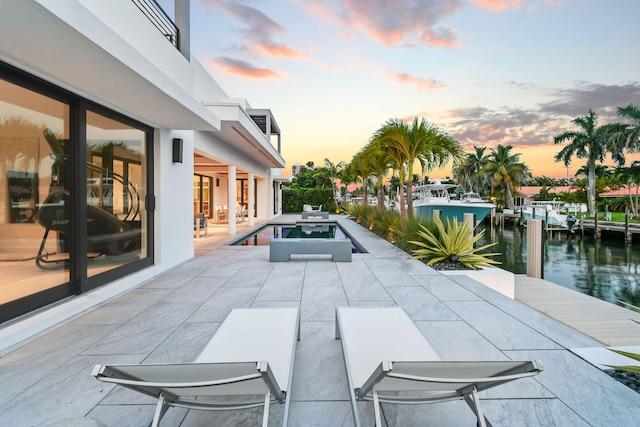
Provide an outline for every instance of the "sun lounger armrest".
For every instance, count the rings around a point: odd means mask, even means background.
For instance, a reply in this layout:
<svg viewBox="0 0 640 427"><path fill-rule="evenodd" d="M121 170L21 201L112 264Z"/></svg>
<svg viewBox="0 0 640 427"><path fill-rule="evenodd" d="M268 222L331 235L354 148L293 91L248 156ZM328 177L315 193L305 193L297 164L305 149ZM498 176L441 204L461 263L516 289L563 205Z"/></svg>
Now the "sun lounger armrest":
<svg viewBox="0 0 640 427"><path fill-rule="evenodd" d="M132 373L128 373L126 369L146 369L140 365L116 365L110 366L96 365L92 373L95 378L104 382L117 384L128 388L132 388L150 396L157 397L163 389L179 389L212 387L236 384L262 378L266 387L271 391L272 396L282 403L287 395L279 385L267 361L261 362L251 362L247 365L253 365L255 369L248 369L246 374L231 377L219 378L202 381L188 381L184 382L174 381L149 381L138 378ZM180 369L180 366L200 366L204 368L208 365L213 367L222 365L213 363L208 364L198 363L175 365L166 364L168 369Z"/></svg>
<svg viewBox="0 0 640 427"><path fill-rule="evenodd" d="M376 369L363 385L361 388L355 388L356 397L359 399L363 399L373 388L377 384L383 379L391 372L392 368L392 363L388 361L382 361Z"/></svg>
<svg viewBox="0 0 640 427"><path fill-rule="evenodd" d="M383 361L370 376L360 389L356 389L358 398L363 399L372 391L374 387L379 386L385 380L411 383L417 390L421 388L416 383L425 383L425 387L429 388L428 383L444 385L461 385L457 390L459 396L467 395L474 389L479 392L517 379L534 376L543 370L542 365L536 361L512 362L448 362L440 361L418 362L397 362ZM488 371L493 371L485 377L464 377L456 375L446 376L436 376L443 366L445 372L450 372L458 366L463 373L470 367L479 367L483 371L487 371L481 367L491 365ZM403 372L406 368L410 370L411 374ZM400 368L394 373L394 365ZM427 374L425 375L416 375L415 372ZM382 385L383 390L386 385ZM398 390L403 390L402 386Z"/></svg>

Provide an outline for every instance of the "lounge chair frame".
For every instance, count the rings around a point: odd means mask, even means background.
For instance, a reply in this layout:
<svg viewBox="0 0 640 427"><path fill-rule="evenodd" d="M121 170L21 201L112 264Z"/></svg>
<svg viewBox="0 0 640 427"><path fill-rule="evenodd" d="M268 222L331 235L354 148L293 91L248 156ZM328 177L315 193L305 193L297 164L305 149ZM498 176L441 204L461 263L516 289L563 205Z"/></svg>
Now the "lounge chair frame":
<svg viewBox="0 0 640 427"><path fill-rule="evenodd" d="M403 310L397 307L374 308L356 307L336 307L336 338L341 339L356 426L361 426L355 400L373 401L376 426L382 426L381 403L402 404L421 404L436 403L455 400L464 400L476 415L478 425L483 427L492 426L484 414L478 393L513 380L537 375L542 369L541 365L534 361L442 361ZM366 379L362 375L362 371L354 374L353 369L360 368L362 364L370 364L376 350L375 339L375 327L386 327L379 348L385 348L383 358ZM373 331L361 341L366 348L366 362L359 359L349 352L348 339L354 339L353 335L369 327ZM390 330L384 322L395 317L402 331L398 331L402 337L395 340ZM359 311L366 315L362 318L368 324L352 327L344 323L353 321L353 315ZM385 360L384 357L393 354L401 357L405 349L409 358L396 361ZM344 320L344 314L349 314L352 320ZM386 319L377 322L373 320L379 317ZM371 315L379 312L381 316ZM396 394L403 391L403 395Z"/></svg>
<svg viewBox="0 0 640 427"><path fill-rule="evenodd" d="M246 409L264 406L262 425L267 427L270 402L284 403L283 427L287 425L289 404L288 392L291 388L296 341L300 339L299 318L299 309L273 309L237 309L233 310L194 363L173 364L169 363L161 364L95 365L92 375L104 382L117 384L154 398L158 399L151 426L157 427L170 406L213 411ZM245 339L254 335L257 343L249 352L248 359L268 345L269 337L264 338L264 329L278 328L279 324L266 325L271 313L277 314L279 322L287 322L283 343L290 341L291 348L280 350L285 355L290 354L290 360L282 360L274 364L267 361L220 361L241 358L248 347L241 342L227 353L221 344L243 341L233 334L240 332ZM233 395L238 400L211 400ZM275 367L280 370L280 383L274 371ZM273 348L265 354L272 354L280 349Z"/></svg>

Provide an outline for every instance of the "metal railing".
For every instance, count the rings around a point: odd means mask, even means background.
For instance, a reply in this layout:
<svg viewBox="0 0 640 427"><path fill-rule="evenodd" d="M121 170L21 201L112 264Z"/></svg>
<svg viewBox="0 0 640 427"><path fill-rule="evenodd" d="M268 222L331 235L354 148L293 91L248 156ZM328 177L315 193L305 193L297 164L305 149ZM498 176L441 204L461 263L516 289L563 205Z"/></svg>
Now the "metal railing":
<svg viewBox="0 0 640 427"><path fill-rule="evenodd" d="M154 25L175 47L179 49L179 30L176 25L158 3L154 0L132 0L133 2L140 10Z"/></svg>

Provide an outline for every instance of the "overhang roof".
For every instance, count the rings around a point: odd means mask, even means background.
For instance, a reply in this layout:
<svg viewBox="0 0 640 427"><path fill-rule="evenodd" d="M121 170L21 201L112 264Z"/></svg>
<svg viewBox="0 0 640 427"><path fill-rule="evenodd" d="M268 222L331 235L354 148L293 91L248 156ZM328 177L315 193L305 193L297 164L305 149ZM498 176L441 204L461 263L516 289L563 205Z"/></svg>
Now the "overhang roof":
<svg viewBox="0 0 640 427"><path fill-rule="evenodd" d="M19 68L44 79L70 91L153 126L172 129L217 130L220 121L198 101L164 73L152 62L101 20L86 9L77 6L71 14L60 17L33 1L2 2L2 13L0 17L0 50L3 60ZM169 42L162 40L167 45L165 54L179 61L187 61ZM91 27L91 32L80 33L78 28L72 27L79 22L83 23L81 31ZM77 21L69 23L62 20L71 17ZM54 6L63 8L62 3Z"/></svg>

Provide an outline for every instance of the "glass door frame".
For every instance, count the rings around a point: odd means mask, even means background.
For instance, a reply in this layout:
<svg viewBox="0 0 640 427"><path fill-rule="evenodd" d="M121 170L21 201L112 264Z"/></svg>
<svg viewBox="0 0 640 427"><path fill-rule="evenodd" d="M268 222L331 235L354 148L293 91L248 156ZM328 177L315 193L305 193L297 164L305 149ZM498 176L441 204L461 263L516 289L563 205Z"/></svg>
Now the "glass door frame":
<svg viewBox="0 0 640 427"><path fill-rule="evenodd" d="M153 128L81 97L12 66L0 61L0 79L68 105L69 115L70 165L70 221L69 275L67 281L42 291L8 302L0 306L0 323L38 309L71 296L86 292L140 270L154 263L154 210L155 210L153 153ZM145 144L146 168L144 172L147 186L144 207L147 216L146 233L147 256L88 278L87 241L87 222L86 115L87 110L100 114L141 130L145 135Z"/></svg>

